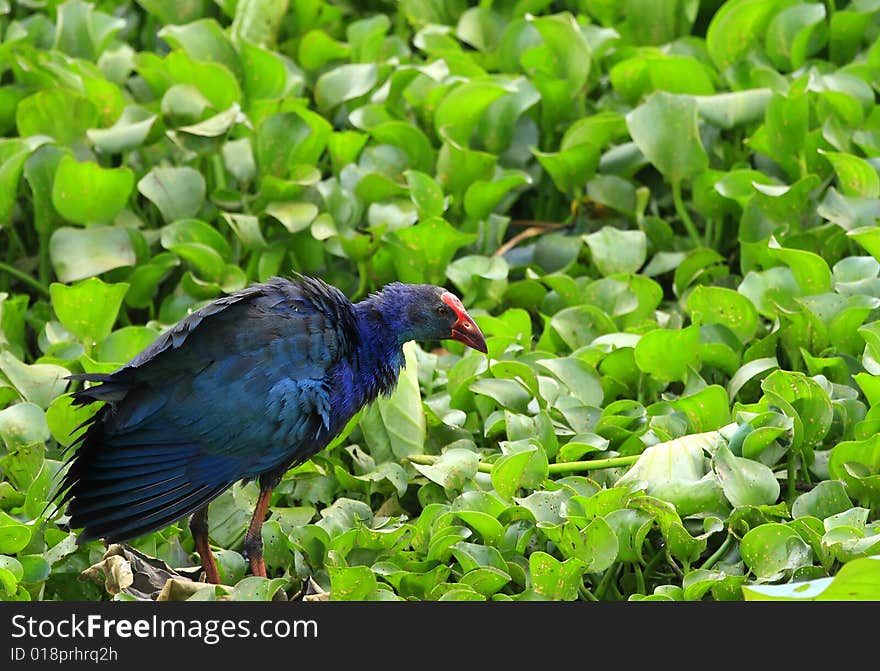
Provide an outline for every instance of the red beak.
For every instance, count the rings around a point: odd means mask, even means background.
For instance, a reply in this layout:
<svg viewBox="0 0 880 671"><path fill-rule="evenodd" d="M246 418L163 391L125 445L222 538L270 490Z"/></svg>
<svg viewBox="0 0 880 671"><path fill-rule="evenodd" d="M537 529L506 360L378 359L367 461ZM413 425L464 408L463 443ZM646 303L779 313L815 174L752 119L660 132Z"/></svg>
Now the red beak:
<svg viewBox="0 0 880 671"><path fill-rule="evenodd" d="M445 292L441 297L442 301L451 307L457 316L457 321L452 325L450 338L458 341L474 349L483 353L487 353L487 347L485 339L479 328L464 308L459 298L450 292Z"/></svg>

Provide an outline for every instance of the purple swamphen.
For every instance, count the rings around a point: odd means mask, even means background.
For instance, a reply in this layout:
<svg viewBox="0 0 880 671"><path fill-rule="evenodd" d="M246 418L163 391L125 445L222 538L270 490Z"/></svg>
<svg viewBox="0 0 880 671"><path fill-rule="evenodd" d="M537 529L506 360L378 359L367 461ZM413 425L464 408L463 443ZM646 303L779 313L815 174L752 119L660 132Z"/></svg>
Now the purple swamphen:
<svg viewBox="0 0 880 671"><path fill-rule="evenodd" d="M70 528L82 528L78 542L100 538L116 542L152 532L191 514L190 526L208 582L220 581L208 540L207 504L238 480L259 479L260 493L243 545L254 575L265 576L261 531L272 491L286 471L326 447L363 405L394 389L404 361L402 346L406 341L453 339L486 353L485 338L455 295L437 286L393 283L354 305L337 289L318 279L300 276L293 280L273 278L216 300L187 316L127 364L110 374L83 374L70 377L99 384L74 392L75 404L105 403L83 433L54 498L61 508L66 502Z"/></svg>

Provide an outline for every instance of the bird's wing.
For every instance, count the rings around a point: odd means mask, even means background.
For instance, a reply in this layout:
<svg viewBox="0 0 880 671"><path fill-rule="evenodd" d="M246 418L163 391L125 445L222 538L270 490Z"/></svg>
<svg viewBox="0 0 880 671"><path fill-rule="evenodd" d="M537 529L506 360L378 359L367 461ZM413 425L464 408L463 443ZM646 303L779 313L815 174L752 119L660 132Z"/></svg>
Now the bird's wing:
<svg viewBox="0 0 880 671"><path fill-rule="evenodd" d="M123 539L158 529L204 505L236 480L254 477L308 457L323 446L336 425L328 383L328 372L353 346L356 333L351 305L341 293L316 280L296 282L273 281L252 288L219 305L213 304L190 316L129 364L101 380L102 384L77 393L79 402L108 401L86 433L61 486L73 527L85 527L82 539L102 537Z"/></svg>

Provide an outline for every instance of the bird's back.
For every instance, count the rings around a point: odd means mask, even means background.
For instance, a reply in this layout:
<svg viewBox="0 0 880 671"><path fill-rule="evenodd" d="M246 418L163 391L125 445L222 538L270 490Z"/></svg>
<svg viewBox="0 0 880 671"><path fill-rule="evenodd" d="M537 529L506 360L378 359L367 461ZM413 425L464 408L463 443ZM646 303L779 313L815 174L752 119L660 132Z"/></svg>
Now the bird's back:
<svg viewBox="0 0 880 671"><path fill-rule="evenodd" d="M119 541L158 529L206 505L235 481L285 469L322 449L349 417L340 415L331 400L335 371L357 347L358 331L352 305L339 291L317 280L306 278L296 282L274 279L220 299L182 320L128 364L108 376L79 376L102 383L75 393L76 402L106 401L86 431L61 485L61 503L68 501L71 527L85 527L79 541L103 537Z"/></svg>

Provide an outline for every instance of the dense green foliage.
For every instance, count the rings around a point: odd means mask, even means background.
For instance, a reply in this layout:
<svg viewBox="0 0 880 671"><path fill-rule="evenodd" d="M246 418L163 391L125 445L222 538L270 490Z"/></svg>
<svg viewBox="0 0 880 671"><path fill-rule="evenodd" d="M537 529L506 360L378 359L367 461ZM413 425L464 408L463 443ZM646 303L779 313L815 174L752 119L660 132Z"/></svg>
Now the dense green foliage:
<svg viewBox="0 0 880 671"><path fill-rule="evenodd" d="M522 0L518 2L266 0L51 1L0 3L0 439L0 598L36 600L108 598L102 583L77 580L106 550L98 541L77 547L62 515L43 523L41 513L72 432L93 410L71 408L66 374L116 369L196 305L274 274L315 273L356 299L392 280L441 283L457 291L488 337L489 357L452 343L412 345L398 391L363 412L334 446L284 477L263 530L271 579L247 578L240 545L257 490L239 484L211 504L212 540L226 587L201 589L193 599L295 596L308 576L333 599L599 599L880 598L880 481L880 157L880 116L874 102L880 79L880 1L805 3L792 0ZM184 520L131 545L178 568L198 563Z"/></svg>

